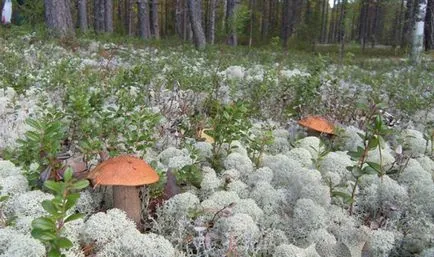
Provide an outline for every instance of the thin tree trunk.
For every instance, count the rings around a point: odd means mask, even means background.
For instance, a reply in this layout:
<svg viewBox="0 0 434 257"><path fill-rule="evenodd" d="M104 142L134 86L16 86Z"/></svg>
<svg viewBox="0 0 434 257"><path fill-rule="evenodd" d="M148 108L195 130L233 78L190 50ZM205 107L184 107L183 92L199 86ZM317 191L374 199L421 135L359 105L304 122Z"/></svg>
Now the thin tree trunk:
<svg viewBox="0 0 434 257"><path fill-rule="evenodd" d="M68 35L74 35L74 28L69 2L69 0L44 0L45 6L45 20L48 28L56 35L62 37Z"/></svg>
<svg viewBox="0 0 434 257"><path fill-rule="evenodd" d="M116 6L117 12L117 22L121 24L124 24L123 10L122 5L123 7L123 0L118 0L117 3L117 8ZM123 25L120 26L121 30L122 30Z"/></svg>
<svg viewBox="0 0 434 257"><path fill-rule="evenodd" d="M133 33L132 18L133 18L132 14L133 6L133 0L125 0L124 4L125 4L124 10L125 12L124 18L125 16L125 21L124 25L125 27L125 31L131 36Z"/></svg>
<svg viewBox="0 0 434 257"><path fill-rule="evenodd" d="M201 49L205 48L206 44L206 41L204 32L202 27L201 10L201 0L189 0L187 1L188 5L188 8L191 26L193 34L193 42L195 46L197 49Z"/></svg>
<svg viewBox="0 0 434 257"><path fill-rule="evenodd" d="M175 7L175 31L178 35L179 37L183 39L184 38L183 34L184 30L183 29L183 4L182 0L176 0Z"/></svg>
<svg viewBox="0 0 434 257"><path fill-rule="evenodd" d="M86 32L88 29L87 10L87 0L78 0L78 19L79 27L82 32Z"/></svg>
<svg viewBox="0 0 434 257"><path fill-rule="evenodd" d="M208 5L208 12L207 31L207 42L212 45L215 41L215 30L216 10L216 0L209 0Z"/></svg>
<svg viewBox="0 0 434 257"><path fill-rule="evenodd" d="M263 6L262 17L261 34L261 38L262 40L266 40L269 34L270 20L269 21L270 11L270 7L271 1L267 0L263 0L262 2Z"/></svg>
<svg viewBox="0 0 434 257"><path fill-rule="evenodd" d="M425 24L425 32L424 30L425 36L424 35L425 41L424 39L425 50L427 50L434 49L434 0L428 0L426 13Z"/></svg>
<svg viewBox="0 0 434 257"><path fill-rule="evenodd" d="M290 26L291 20L290 22L291 11L290 4L290 0L285 0L283 1L282 12L282 33L283 47L286 48L288 47L288 43L290 31Z"/></svg>
<svg viewBox="0 0 434 257"><path fill-rule="evenodd" d="M151 35L150 26L150 21L149 12L148 8L149 8L148 0L138 0L137 2L138 14L139 32L139 36L144 39L149 39Z"/></svg>
<svg viewBox="0 0 434 257"><path fill-rule="evenodd" d="M249 24L249 49L252 45L253 39L253 34L254 16L254 12L255 0L250 0L249 3L250 19Z"/></svg>
<svg viewBox="0 0 434 257"><path fill-rule="evenodd" d="M427 0L418 0L418 2L417 6L415 6L417 9L413 31L412 39L412 43L410 55L410 59L412 63L416 64L420 63L420 58L422 51L423 53L424 39L424 30L425 20L427 5Z"/></svg>
<svg viewBox="0 0 434 257"><path fill-rule="evenodd" d="M340 52L339 50L340 58L340 65L343 65L345 51L345 24L346 4L346 0L342 0L341 4L340 19Z"/></svg>
<svg viewBox="0 0 434 257"><path fill-rule="evenodd" d="M228 34L227 43L228 45L232 46L236 46L237 44L237 36L235 16L235 12L236 4L237 4L236 0L227 0L226 20L226 25Z"/></svg>
<svg viewBox="0 0 434 257"><path fill-rule="evenodd" d="M158 0L150 0L152 1L151 18L151 25L152 23L151 29L151 33L155 38L156 39L160 39L160 35L159 20L158 7L159 3Z"/></svg>

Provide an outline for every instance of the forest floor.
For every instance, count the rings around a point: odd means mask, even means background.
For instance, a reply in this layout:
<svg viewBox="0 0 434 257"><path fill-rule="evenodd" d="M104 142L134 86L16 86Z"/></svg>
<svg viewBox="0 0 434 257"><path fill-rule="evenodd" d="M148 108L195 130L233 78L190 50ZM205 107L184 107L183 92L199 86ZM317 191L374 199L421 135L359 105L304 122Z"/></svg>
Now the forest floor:
<svg viewBox="0 0 434 257"><path fill-rule="evenodd" d="M72 247L63 251L68 256L358 256L369 253L373 256L434 256L434 145L434 67L430 54L425 55L420 66L410 65L404 54L383 48L367 49L363 55L357 46L349 45L342 64L338 63L336 46L322 46L315 52L296 50L283 51L277 46L254 48L215 45L198 52L191 45L174 40L143 42L138 39L88 35L59 40L47 39L44 33L13 28L0 30L0 159L0 192L4 197L0 210L4 218L0 232L0 253L9 256L44 256L49 239L38 241L31 237L32 221L41 216L51 215L42 201L54 198L44 183L48 179L63 180L65 164L72 166L77 176L101 162L101 156L134 155L146 160L160 175L160 181L150 186L143 196L141 207L145 233L140 233L124 213L112 209L111 190L84 189L70 213L81 212L85 217L67 224L53 236L63 236L71 241ZM324 117L335 128L332 133L316 133L299 125L299 120L312 115ZM168 170L174 173L180 194L163 199ZM156 209L155 202L163 204Z"/></svg>

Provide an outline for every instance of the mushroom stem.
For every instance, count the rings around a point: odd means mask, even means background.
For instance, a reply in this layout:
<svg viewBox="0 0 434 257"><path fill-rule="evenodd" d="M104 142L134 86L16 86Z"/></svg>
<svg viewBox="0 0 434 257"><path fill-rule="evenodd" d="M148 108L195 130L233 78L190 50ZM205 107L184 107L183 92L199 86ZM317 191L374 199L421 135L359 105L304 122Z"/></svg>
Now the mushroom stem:
<svg viewBox="0 0 434 257"><path fill-rule="evenodd" d="M136 223L136 227L139 228L141 227L141 200L139 195L139 191L138 187L132 186L113 186L113 207L120 209L126 212L127 217L131 219Z"/></svg>

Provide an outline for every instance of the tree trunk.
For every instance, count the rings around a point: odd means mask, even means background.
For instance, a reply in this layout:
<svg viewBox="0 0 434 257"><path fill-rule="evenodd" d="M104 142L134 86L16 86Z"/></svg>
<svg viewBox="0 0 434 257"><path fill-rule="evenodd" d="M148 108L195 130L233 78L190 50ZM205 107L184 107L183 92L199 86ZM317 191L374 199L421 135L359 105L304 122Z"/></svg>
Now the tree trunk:
<svg viewBox="0 0 434 257"><path fill-rule="evenodd" d="M87 10L87 0L78 0L78 23L79 27L82 32L86 32L88 29Z"/></svg>
<svg viewBox="0 0 434 257"><path fill-rule="evenodd" d="M175 32L177 33L180 38L184 38L183 33L183 1L181 0L176 0L175 11Z"/></svg>
<svg viewBox="0 0 434 257"><path fill-rule="evenodd" d="M113 31L113 0L104 0L104 10L105 8L104 17L104 31L107 32L112 33Z"/></svg>
<svg viewBox="0 0 434 257"><path fill-rule="evenodd" d="M269 34L270 20L269 21L270 15L270 7L271 1L267 0L263 0L262 20L261 29L261 39L266 41Z"/></svg>
<svg viewBox="0 0 434 257"><path fill-rule="evenodd" d="M138 0L137 2L138 14L139 32L139 36L144 39L149 39L151 35L150 24L149 10L148 9L149 7L148 0Z"/></svg>
<svg viewBox="0 0 434 257"><path fill-rule="evenodd" d="M340 52L339 50L340 58L340 65L343 65L344 57L345 51L344 53L345 47L345 27L346 1L348 0L342 0L341 4L340 17L339 26L340 24Z"/></svg>
<svg viewBox="0 0 434 257"><path fill-rule="evenodd" d="M132 18L133 0L125 0L124 4L125 4L124 10L125 14L124 16L125 18L124 22L125 30L128 34L128 35L132 35L133 33Z"/></svg>
<svg viewBox="0 0 434 257"><path fill-rule="evenodd" d="M418 4L415 6L417 9L415 20L415 23L413 29L412 42L410 55L410 59L412 63L416 64L420 63L420 56L423 51L424 39L424 28L425 20L427 5L427 0L418 0Z"/></svg>
<svg viewBox="0 0 434 257"><path fill-rule="evenodd" d="M207 31L207 42L212 45L215 41L215 30L216 10L216 0L209 0L208 7L208 12Z"/></svg>
<svg viewBox="0 0 434 257"><path fill-rule="evenodd" d="M152 1L151 18L151 33L154 37L156 39L160 39L160 35L159 20L159 16L158 9L159 4L158 0L150 0Z"/></svg>
<svg viewBox="0 0 434 257"><path fill-rule="evenodd" d="M206 44L206 41L204 32L202 27L201 10L201 0L189 0L187 1L188 5L188 9L193 36L193 42L195 46L197 49L201 49L205 48Z"/></svg>
<svg viewBox="0 0 434 257"><path fill-rule="evenodd" d="M62 37L68 35L66 34L74 35L74 28L69 2L69 0L44 0L45 6L45 18L47 26L55 35Z"/></svg>
<svg viewBox="0 0 434 257"><path fill-rule="evenodd" d="M250 13L249 30L249 47L251 47L253 42L253 34L254 18L255 18L254 13L254 7L256 3L256 1L254 0L249 0L249 9Z"/></svg>
<svg viewBox="0 0 434 257"><path fill-rule="evenodd" d="M325 38L327 23L327 14L328 0L322 0L321 9L321 26L320 39L320 43L324 43L325 42Z"/></svg>
<svg viewBox="0 0 434 257"><path fill-rule="evenodd" d="M424 39L425 37L424 43L426 51L427 50L434 49L434 0L428 0L426 13L425 24L425 30L424 32L425 34Z"/></svg>
<svg viewBox="0 0 434 257"><path fill-rule="evenodd" d="M235 12L236 4L237 4L236 0L227 0L226 19L226 30L228 34L227 40L227 44L231 46L236 46L237 44L236 21Z"/></svg>

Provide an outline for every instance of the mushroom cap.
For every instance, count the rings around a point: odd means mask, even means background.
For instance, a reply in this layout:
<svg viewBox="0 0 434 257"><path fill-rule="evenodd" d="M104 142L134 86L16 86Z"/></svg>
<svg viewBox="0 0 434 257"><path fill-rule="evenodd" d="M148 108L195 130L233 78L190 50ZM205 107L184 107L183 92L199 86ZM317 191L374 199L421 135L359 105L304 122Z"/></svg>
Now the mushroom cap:
<svg viewBox="0 0 434 257"><path fill-rule="evenodd" d="M334 135L334 124L329 121L325 118L320 116L308 116L298 121L298 124L307 128L323 133L330 134Z"/></svg>
<svg viewBox="0 0 434 257"><path fill-rule="evenodd" d="M155 183L159 180L159 176L155 170L147 163L143 160L134 156L122 155L106 160L100 164L88 174L88 178L96 185L105 185L128 186L137 186Z"/></svg>

